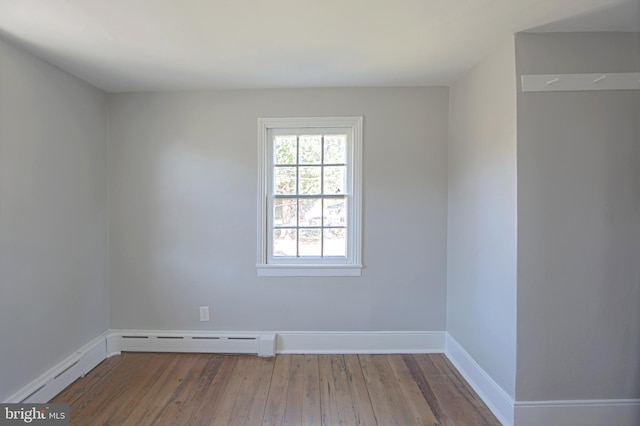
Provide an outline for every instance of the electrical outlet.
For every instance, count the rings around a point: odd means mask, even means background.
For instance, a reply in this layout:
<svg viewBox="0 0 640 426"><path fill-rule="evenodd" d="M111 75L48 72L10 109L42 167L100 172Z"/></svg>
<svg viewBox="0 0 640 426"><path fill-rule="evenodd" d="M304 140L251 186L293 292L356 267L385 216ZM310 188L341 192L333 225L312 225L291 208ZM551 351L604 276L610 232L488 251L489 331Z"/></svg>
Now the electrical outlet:
<svg viewBox="0 0 640 426"><path fill-rule="evenodd" d="M209 313L209 306L203 306L199 308L200 312L200 321L208 321L210 320Z"/></svg>

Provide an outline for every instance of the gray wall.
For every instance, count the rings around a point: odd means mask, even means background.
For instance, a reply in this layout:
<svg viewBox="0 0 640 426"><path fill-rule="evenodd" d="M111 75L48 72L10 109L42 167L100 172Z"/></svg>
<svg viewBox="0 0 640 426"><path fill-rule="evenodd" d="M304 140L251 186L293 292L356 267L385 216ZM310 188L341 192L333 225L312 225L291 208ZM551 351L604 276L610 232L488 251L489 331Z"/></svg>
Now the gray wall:
<svg viewBox="0 0 640 426"><path fill-rule="evenodd" d="M447 330L479 364L511 397L515 397L516 303L516 95L514 40L510 37L492 54L453 85L450 90L450 137L448 158Z"/></svg>
<svg viewBox="0 0 640 426"><path fill-rule="evenodd" d="M517 400L562 400L618 398L640 398L640 127L640 91L590 92L518 93L518 301ZM554 73L621 72L640 71L639 34L612 33L518 34L516 40L517 74Z"/></svg>
<svg viewBox="0 0 640 426"><path fill-rule="evenodd" d="M108 328L106 169L106 98L101 91L0 40L0 363L0 401L4 400Z"/></svg>
<svg viewBox="0 0 640 426"><path fill-rule="evenodd" d="M329 89L218 91L153 94L119 94L109 96L109 141L111 326L117 328L159 329L368 331L379 330L445 330L446 254L446 177L448 88L391 88L387 89ZM352 278L256 278L257 164L257 117L336 116L364 116L364 176L363 277ZM211 322L198 321L198 306L211 306Z"/></svg>

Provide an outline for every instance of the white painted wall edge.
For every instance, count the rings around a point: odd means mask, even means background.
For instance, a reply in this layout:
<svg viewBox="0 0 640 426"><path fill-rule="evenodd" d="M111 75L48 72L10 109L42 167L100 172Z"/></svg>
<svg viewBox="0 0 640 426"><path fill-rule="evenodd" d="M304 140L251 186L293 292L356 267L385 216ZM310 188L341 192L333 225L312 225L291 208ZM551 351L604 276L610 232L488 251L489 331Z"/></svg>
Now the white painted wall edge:
<svg viewBox="0 0 640 426"><path fill-rule="evenodd" d="M444 353L445 331L400 331L360 332L312 332L288 331L276 333L276 351L280 354L377 354L428 353Z"/></svg>
<svg viewBox="0 0 640 426"><path fill-rule="evenodd" d="M25 386L5 401L5 403L46 403L78 378L85 375L106 358L107 353L106 350L105 337L107 333L105 332L80 348L65 359L33 381Z"/></svg>
<svg viewBox="0 0 640 426"><path fill-rule="evenodd" d="M514 399L496 383L449 333L446 333L445 354L452 363L478 395L503 425L510 426L514 424Z"/></svg>
<svg viewBox="0 0 640 426"><path fill-rule="evenodd" d="M515 425L522 426L554 425L573 426L599 426L603 425L636 426L640 424L640 399L624 399L612 400L575 400L553 401L516 401L515 406Z"/></svg>

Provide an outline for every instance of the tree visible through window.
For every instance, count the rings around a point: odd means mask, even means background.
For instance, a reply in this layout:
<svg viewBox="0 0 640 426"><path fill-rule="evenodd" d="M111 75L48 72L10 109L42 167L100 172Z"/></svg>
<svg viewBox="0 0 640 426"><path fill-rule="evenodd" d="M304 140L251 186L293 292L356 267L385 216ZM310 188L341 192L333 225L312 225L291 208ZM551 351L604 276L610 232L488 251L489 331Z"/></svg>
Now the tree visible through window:
<svg viewBox="0 0 640 426"><path fill-rule="evenodd" d="M273 257L309 257L346 256L347 208L345 195L346 181L346 157L347 135L322 134L274 136L274 152L273 253Z"/></svg>

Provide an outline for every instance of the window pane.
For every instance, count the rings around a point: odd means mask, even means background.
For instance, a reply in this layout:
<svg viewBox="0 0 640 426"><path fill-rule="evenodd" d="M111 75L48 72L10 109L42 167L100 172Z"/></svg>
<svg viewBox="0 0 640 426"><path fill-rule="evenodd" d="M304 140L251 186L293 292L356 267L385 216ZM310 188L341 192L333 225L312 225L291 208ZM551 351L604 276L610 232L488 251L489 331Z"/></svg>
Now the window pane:
<svg viewBox="0 0 640 426"><path fill-rule="evenodd" d="M310 167L300 167L299 194L304 195L315 195L320 194L321 190L321 167L317 166L312 166Z"/></svg>
<svg viewBox="0 0 640 426"><path fill-rule="evenodd" d="M276 167L275 169L274 190L275 194L280 195L291 195L296 194L296 167Z"/></svg>
<svg viewBox="0 0 640 426"><path fill-rule="evenodd" d="M346 163L346 135L326 135L324 143L324 164L342 164Z"/></svg>
<svg viewBox="0 0 640 426"><path fill-rule="evenodd" d="M297 138L294 134L294 136L276 136L274 139L274 154L275 164L296 164L297 150Z"/></svg>
<svg viewBox="0 0 640 426"><path fill-rule="evenodd" d="M275 229L273 239L273 257L284 257L286 256L295 257L297 253L297 240L296 242L297 235L297 231L294 229Z"/></svg>
<svg viewBox="0 0 640 426"><path fill-rule="evenodd" d="M328 195L335 194L345 194L346 178L346 166L328 166L324 168L324 194Z"/></svg>
<svg viewBox="0 0 640 426"><path fill-rule="evenodd" d="M324 250L323 256L346 256L346 234L345 229L325 229L324 231L323 252Z"/></svg>
<svg viewBox="0 0 640 426"><path fill-rule="evenodd" d="M300 236L299 245L299 256L322 256L321 241L321 236L322 234L320 229L299 229Z"/></svg>
<svg viewBox="0 0 640 426"><path fill-rule="evenodd" d="M274 202L274 214L273 218L275 226L296 226L297 224L296 218L297 214L297 199L276 199Z"/></svg>
<svg viewBox="0 0 640 426"><path fill-rule="evenodd" d="M299 222L299 226L322 226L322 199L299 199L299 215L300 213Z"/></svg>
<svg viewBox="0 0 640 426"><path fill-rule="evenodd" d="M322 135L304 135L299 137L299 164L321 164L322 142Z"/></svg>
<svg viewBox="0 0 640 426"><path fill-rule="evenodd" d="M324 199L324 226L347 226L347 208L346 199L340 198L336 199L332 198Z"/></svg>

